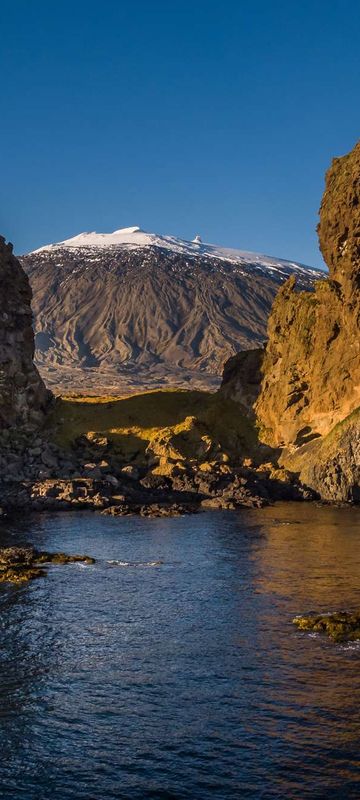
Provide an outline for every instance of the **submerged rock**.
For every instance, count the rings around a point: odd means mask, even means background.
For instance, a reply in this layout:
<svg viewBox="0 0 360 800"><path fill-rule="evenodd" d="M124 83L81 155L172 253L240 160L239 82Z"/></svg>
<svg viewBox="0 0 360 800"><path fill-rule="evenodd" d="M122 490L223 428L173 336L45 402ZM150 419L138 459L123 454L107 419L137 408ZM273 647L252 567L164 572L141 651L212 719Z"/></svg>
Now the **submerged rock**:
<svg viewBox="0 0 360 800"><path fill-rule="evenodd" d="M342 611L325 614L311 614L295 617L292 622L301 630L314 632L325 633L334 641L337 642L354 641L360 639L360 610L352 612Z"/></svg>
<svg viewBox="0 0 360 800"><path fill-rule="evenodd" d="M105 508L101 513L105 515L118 516L127 516L131 514L137 514L144 517L159 517L180 516L195 513L199 511L199 504L194 502L192 503L149 503L140 505L136 503L119 503Z"/></svg>
<svg viewBox="0 0 360 800"><path fill-rule="evenodd" d="M111 560L107 562L110 566L131 567L155 567L163 565L165 563L161 560L145 562L126 561L120 560Z"/></svg>
<svg viewBox="0 0 360 800"><path fill-rule="evenodd" d="M168 504L161 504L155 503L153 504L145 505L140 508L140 515L144 517L168 517L181 516L198 512L199 508L198 504L180 504L176 503Z"/></svg>
<svg viewBox="0 0 360 800"><path fill-rule="evenodd" d="M47 575L44 565L52 563L55 564L64 564L80 562L88 565L95 563L95 559L86 555L69 555L61 552L55 553L51 553L44 551L40 551L30 546L23 547L6 547L0 548L0 583L8 583L21 584L33 579Z"/></svg>

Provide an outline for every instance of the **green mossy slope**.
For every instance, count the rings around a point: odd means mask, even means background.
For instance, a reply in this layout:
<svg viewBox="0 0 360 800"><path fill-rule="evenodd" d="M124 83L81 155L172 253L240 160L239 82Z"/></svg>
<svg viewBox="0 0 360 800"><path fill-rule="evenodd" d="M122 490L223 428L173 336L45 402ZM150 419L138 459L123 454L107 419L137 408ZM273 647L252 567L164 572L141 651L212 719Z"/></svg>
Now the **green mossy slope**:
<svg viewBox="0 0 360 800"><path fill-rule="evenodd" d="M253 454L257 445L256 433L250 420L240 414L238 404L231 400L224 400L217 395L201 391L171 390L159 390L123 398L99 397L58 398L49 423L53 429L56 442L63 447L73 447L81 436L93 441L105 437L124 460L141 463L148 459L151 453L159 460L175 462L194 460L200 463L214 459L225 461L230 461Z"/></svg>

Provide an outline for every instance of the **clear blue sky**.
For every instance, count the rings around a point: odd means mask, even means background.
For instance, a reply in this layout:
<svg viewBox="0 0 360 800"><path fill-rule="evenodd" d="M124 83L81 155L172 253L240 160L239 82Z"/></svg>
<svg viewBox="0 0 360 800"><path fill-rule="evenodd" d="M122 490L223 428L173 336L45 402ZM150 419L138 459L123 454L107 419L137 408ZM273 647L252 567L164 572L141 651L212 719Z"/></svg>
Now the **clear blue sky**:
<svg viewBox="0 0 360 800"><path fill-rule="evenodd" d="M108 231L131 225L192 239L198 232L205 240L321 265L315 229L325 170L333 156L347 152L360 136L360 3L356 0L221 0L119 0L85 1L1 0L0 232L14 242L17 253L88 230Z"/></svg>

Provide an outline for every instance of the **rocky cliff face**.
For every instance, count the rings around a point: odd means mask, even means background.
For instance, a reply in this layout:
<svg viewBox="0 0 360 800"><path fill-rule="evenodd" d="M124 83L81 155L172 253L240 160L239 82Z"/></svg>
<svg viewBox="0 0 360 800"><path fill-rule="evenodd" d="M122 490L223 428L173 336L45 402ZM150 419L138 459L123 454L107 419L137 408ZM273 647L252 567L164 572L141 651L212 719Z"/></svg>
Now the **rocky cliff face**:
<svg viewBox="0 0 360 800"><path fill-rule="evenodd" d="M360 142L348 156L334 160L327 174L325 190L320 210L320 222L318 228L321 249L329 267L329 279L316 282L314 293L294 291L295 279L291 277L279 292L273 306L268 325L268 343L262 369L263 375L262 389L256 405L256 411L264 440L275 446L299 445L320 435L325 435L360 404L360 147Z"/></svg>
<svg viewBox="0 0 360 800"><path fill-rule="evenodd" d="M244 413L251 418L255 420L255 413L254 406L259 394L259 391L262 379L262 365L265 353L264 348L255 348L255 349L243 351L238 353L227 361L224 367L222 383L220 392L222 397L235 401L241 404Z"/></svg>
<svg viewBox="0 0 360 800"><path fill-rule="evenodd" d="M273 305L268 324L268 343L264 354L259 353L255 371L261 369L262 380L258 385L258 395L253 407L257 419L260 440L275 448L283 448L282 463L299 472L302 478L327 499L360 501L359 485L360 471L360 416L357 411L360 404L360 142L349 155L334 160L326 176L326 184L320 210L319 236L321 249L329 268L329 278L317 281L313 292L295 292L295 277L289 278L279 291ZM239 372L229 381L239 398L243 378Z"/></svg>
<svg viewBox="0 0 360 800"><path fill-rule="evenodd" d="M12 244L6 244L4 237L0 237L0 406L0 430L19 425L37 426L42 422L44 411L49 401L50 394L46 389L33 363L34 347L34 339L32 327L31 298L31 291L27 277L19 263L12 253Z"/></svg>
<svg viewBox="0 0 360 800"><path fill-rule="evenodd" d="M360 346L359 327L360 297L355 294L349 283L342 284L331 279L318 282L314 293L294 293L294 282L291 278L280 291L274 303L268 326L269 339L262 367L263 379L261 391L256 404L256 411L263 440L274 446L300 445L311 438L327 434L335 424L344 418L360 404Z"/></svg>
<svg viewBox="0 0 360 800"><path fill-rule="evenodd" d="M320 219L318 230L321 251L328 266L331 278L337 281L349 291L349 284L353 286L355 290L359 290L360 268L360 140L352 151L347 155L341 158L335 158L326 176L326 184L320 210Z"/></svg>

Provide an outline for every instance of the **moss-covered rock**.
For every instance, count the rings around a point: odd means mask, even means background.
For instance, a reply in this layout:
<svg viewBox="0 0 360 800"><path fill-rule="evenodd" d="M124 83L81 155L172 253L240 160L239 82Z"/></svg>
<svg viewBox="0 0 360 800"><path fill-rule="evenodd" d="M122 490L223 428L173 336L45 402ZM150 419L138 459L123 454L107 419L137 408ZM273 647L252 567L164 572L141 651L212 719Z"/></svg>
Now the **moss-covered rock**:
<svg viewBox="0 0 360 800"><path fill-rule="evenodd" d="M94 564L96 560L91 557L86 555L70 555L63 553L51 553L44 551L39 551L32 547L28 546L24 547L7 547L0 548L0 583L7 583L20 584L25 583L35 578L41 577L46 575L46 570L43 565L50 564L64 564L80 562L86 564Z"/></svg>
<svg viewBox="0 0 360 800"><path fill-rule="evenodd" d="M339 502L360 503L360 407L336 425L328 434L292 451L285 449L280 458L294 473L298 474L302 482L317 491L323 500Z"/></svg>
<svg viewBox="0 0 360 800"><path fill-rule="evenodd" d="M314 613L295 617L292 622L300 629L298 630L327 634L333 641L337 642L354 641L360 639L360 610L350 612L342 611L325 614L316 614Z"/></svg>
<svg viewBox="0 0 360 800"><path fill-rule="evenodd" d="M360 144L359 142L350 154L334 160L326 176L326 185L320 209L320 222L318 228L321 249L329 268L329 278L315 283L315 292L295 292L295 278L290 278L279 292L274 302L268 325L269 340L262 366L262 386L255 408L262 437L272 446L300 446L318 436L327 434L340 421L349 415L360 403Z"/></svg>
<svg viewBox="0 0 360 800"><path fill-rule="evenodd" d="M239 355L225 370L222 391L228 397L240 401L239 413L243 413L250 399L255 398L249 413L251 419L255 414L259 440L273 449L273 458L285 468L298 475L303 483L320 493L322 499L360 502L360 338L360 141L348 155L334 160L327 174L325 190L321 204L318 230L321 248L329 269L329 277L316 281L314 291L297 292L295 277L290 277L280 290L274 302L268 324L268 341L264 354L253 352ZM257 392L255 383L260 372Z"/></svg>
<svg viewBox="0 0 360 800"><path fill-rule="evenodd" d="M240 457L251 455L256 444L256 432L253 424L244 414L240 414L237 403L222 396L200 391L165 390L138 394L125 398L98 398L90 397L58 399L48 425L53 427L57 443L84 458L84 463L91 461L98 462L106 454L106 458L119 473L126 464L153 470L158 474L171 475L184 469L185 464L197 465L217 459L237 462Z"/></svg>

